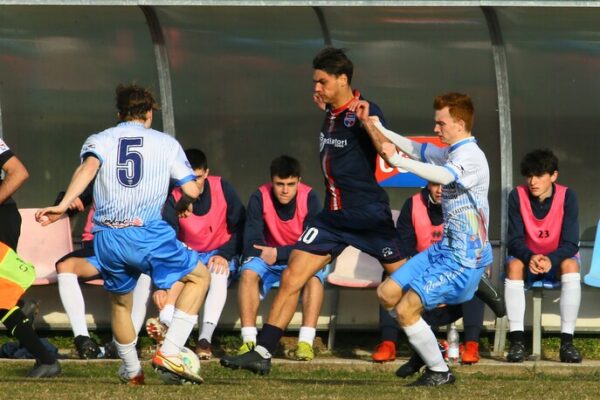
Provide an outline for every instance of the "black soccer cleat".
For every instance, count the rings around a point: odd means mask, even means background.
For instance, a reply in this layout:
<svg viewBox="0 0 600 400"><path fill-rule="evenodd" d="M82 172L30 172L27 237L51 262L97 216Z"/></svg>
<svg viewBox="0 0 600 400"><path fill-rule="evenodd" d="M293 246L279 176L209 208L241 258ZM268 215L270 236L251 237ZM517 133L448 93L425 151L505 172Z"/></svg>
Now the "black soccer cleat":
<svg viewBox="0 0 600 400"><path fill-rule="evenodd" d="M506 307L503 292L498 290L488 277L486 273L484 273L481 278L475 295L481 299L486 305L488 305L498 318L503 318L506 314Z"/></svg>
<svg viewBox="0 0 600 400"><path fill-rule="evenodd" d="M238 356L225 356L220 359L220 364L226 368L235 369L244 369L260 375L265 375L269 373L271 368L271 358L263 358L259 353L253 350Z"/></svg>
<svg viewBox="0 0 600 400"><path fill-rule="evenodd" d="M61 374L62 370L60 364L57 359L53 364L43 364L38 360L35 364L33 368L28 372L27 377L30 378L49 378L57 376Z"/></svg>
<svg viewBox="0 0 600 400"><path fill-rule="evenodd" d="M576 348L571 342L561 344L559 353L560 357L560 361L564 363L582 363L582 357L580 353Z"/></svg>
<svg viewBox="0 0 600 400"><path fill-rule="evenodd" d="M450 370L442 372L433 371L428 368L426 368L422 375L415 381L407 385L412 387L423 386L431 387L435 386L439 386L447 384L452 384L455 382L455 378Z"/></svg>
<svg viewBox="0 0 600 400"><path fill-rule="evenodd" d="M406 378L415 374L418 373L425 364L418 354L414 353L407 362L403 364L396 370L395 375L400 378Z"/></svg>
<svg viewBox="0 0 600 400"><path fill-rule="evenodd" d="M517 341L512 342L506 357L507 361L513 363L520 363L524 361L526 357L526 352L524 343Z"/></svg>
<svg viewBox="0 0 600 400"><path fill-rule="evenodd" d="M93 339L88 336L79 335L74 339L74 343L77 350L78 354L81 359L97 359L100 353L100 349L97 343Z"/></svg>

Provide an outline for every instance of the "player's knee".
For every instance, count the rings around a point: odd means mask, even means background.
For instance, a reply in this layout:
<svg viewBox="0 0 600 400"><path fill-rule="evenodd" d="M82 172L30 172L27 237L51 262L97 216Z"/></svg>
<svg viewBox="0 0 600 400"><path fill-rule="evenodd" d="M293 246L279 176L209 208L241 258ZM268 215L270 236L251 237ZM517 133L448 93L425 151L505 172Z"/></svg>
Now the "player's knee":
<svg viewBox="0 0 600 400"><path fill-rule="evenodd" d="M564 260L563 260L560 265L561 274L573 273L577 273L580 272L580 268L579 264L576 259L569 258Z"/></svg>
<svg viewBox="0 0 600 400"><path fill-rule="evenodd" d="M389 290L389 288L385 282L378 286L377 291L377 295L380 303L384 308L389 309L395 306L398 302L400 298Z"/></svg>
<svg viewBox="0 0 600 400"><path fill-rule="evenodd" d="M239 280L240 282L240 286L254 286L258 285L260 278L258 274L254 271L247 269L241 272Z"/></svg>
<svg viewBox="0 0 600 400"><path fill-rule="evenodd" d="M513 280L523 280L524 276L524 272L525 266L521 260L514 258L509 261L506 266L506 275L508 279Z"/></svg>
<svg viewBox="0 0 600 400"><path fill-rule="evenodd" d="M55 268L56 268L57 273L75 273L75 265L71 257L56 264Z"/></svg>
<svg viewBox="0 0 600 400"><path fill-rule="evenodd" d="M288 266L283 272L281 276L280 285L280 291L289 292L299 292L308 282L302 277L294 273Z"/></svg>

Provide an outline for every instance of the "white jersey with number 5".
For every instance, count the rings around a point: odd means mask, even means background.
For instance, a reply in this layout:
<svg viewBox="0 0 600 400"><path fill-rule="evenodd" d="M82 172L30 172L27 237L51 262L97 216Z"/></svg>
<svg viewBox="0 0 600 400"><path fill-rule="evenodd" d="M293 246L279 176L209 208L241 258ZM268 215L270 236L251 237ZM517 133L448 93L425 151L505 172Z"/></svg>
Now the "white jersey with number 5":
<svg viewBox="0 0 600 400"><path fill-rule="evenodd" d="M142 124L135 122L123 122L114 127L90 136L83 145L81 152L82 161L86 155L93 154L100 160L101 164L94 186L94 197L96 209L94 217L95 231L105 228L122 228L130 226L142 226L152 221L162 219L161 211L168 194L170 179L177 181L177 185L194 180L195 176L179 143L171 136L155 130L145 128Z"/></svg>

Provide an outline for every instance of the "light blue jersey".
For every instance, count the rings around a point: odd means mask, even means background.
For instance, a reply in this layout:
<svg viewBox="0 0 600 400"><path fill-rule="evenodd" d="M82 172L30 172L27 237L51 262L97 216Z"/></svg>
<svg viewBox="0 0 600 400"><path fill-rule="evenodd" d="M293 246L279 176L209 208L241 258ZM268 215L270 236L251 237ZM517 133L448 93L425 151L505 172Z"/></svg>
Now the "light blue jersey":
<svg viewBox="0 0 600 400"><path fill-rule="evenodd" d="M143 124L135 122L123 122L114 127L90 136L82 146L81 157L91 153L100 160L101 164L94 186L94 197L96 208L94 219L94 232L107 228L123 228L133 226L143 226L153 221L162 220L161 211L167 197L170 179L176 180L178 185L194 180L195 176L179 143L171 136L155 130L145 128Z"/></svg>
<svg viewBox="0 0 600 400"><path fill-rule="evenodd" d="M486 157L476 143L475 138L469 137L458 142L449 147L441 148L431 145L423 145L421 152L422 161L443 166L453 174L455 181L442 187L442 207L444 222L444 233L443 240L434 245L441 249L448 249L458 264L470 268L475 268L492 264L492 252L488 237L489 217L488 193L489 187L489 169Z"/></svg>

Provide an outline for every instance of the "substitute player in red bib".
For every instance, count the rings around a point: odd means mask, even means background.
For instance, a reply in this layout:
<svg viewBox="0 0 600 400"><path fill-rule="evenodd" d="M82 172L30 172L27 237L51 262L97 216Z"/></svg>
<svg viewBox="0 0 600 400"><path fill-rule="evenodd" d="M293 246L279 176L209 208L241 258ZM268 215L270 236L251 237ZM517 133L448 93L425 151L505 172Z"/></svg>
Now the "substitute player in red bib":
<svg viewBox="0 0 600 400"><path fill-rule="evenodd" d="M581 299L580 270L578 247L579 238L578 205L575 192L571 189L556 183L558 176L558 159L549 149L539 149L526 154L521 163L521 173L525 178L527 184L518 186L509 195L509 223L507 244L508 254L506 269L505 292L511 344L507 356L508 362L522 362L526 357L524 341L525 286L531 286L534 281L541 281L544 287L554 287L560 284L561 288L560 304L561 332L560 361L567 363L579 363L583 359L573 344L573 336Z"/></svg>
<svg viewBox="0 0 600 400"><path fill-rule="evenodd" d="M244 262L241 268L238 296L238 302L242 327L241 331L243 343L238 352L239 356L255 348L257 337L256 319L261 298L265 297L272 287L280 282L283 271L288 267L288 260L293 247L304 230L321 210L321 206L315 191L309 186L301 182L301 164L294 158L284 155L273 160L270 167L271 182L262 185L250 196L244 238ZM309 361L314 358L313 343L315 337L317 322L324 296L325 271L318 271L304 286L302 299L303 319L299 334L298 346L294 354L298 360Z"/></svg>

